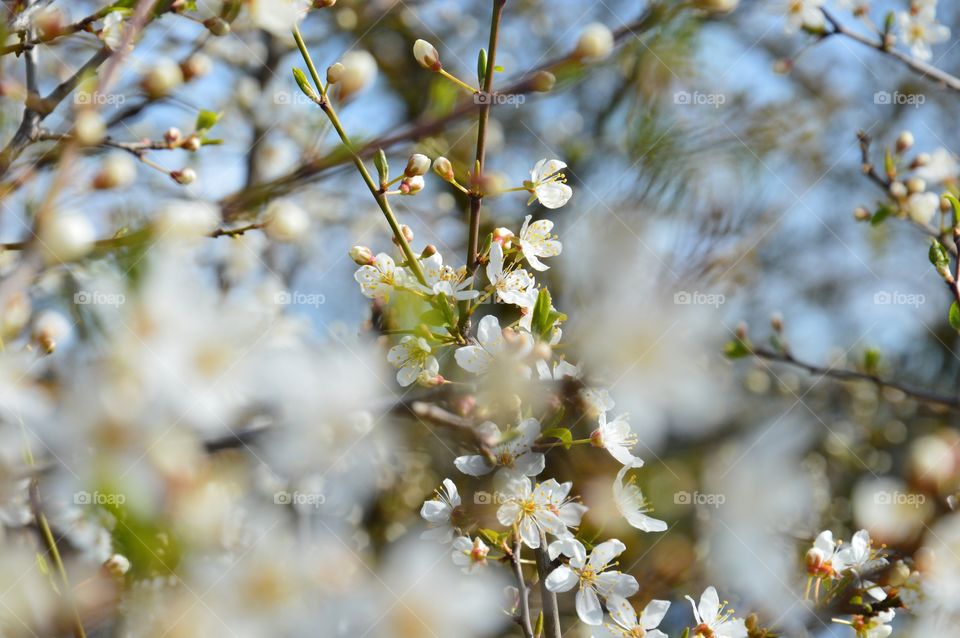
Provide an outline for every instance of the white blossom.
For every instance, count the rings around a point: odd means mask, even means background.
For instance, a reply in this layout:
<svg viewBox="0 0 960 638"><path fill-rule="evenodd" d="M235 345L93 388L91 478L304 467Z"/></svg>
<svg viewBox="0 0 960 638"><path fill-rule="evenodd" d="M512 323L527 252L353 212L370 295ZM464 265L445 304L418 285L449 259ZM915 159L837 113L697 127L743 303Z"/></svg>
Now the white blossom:
<svg viewBox="0 0 960 638"><path fill-rule="evenodd" d="M388 361L399 369L396 376L398 384L405 387L415 383L422 374L428 379L435 377L439 372L439 363L432 353L431 348L425 338L408 335L402 338L399 344L391 348L388 354Z"/></svg>
<svg viewBox="0 0 960 638"><path fill-rule="evenodd" d="M630 525L642 531L649 532L658 532L667 530L667 524L663 521L651 517L646 514L650 509L633 477L624 484L624 480L628 471L643 464L637 459L633 465L625 465L618 473L613 486L613 494L616 507Z"/></svg>
<svg viewBox="0 0 960 638"><path fill-rule="evenodd" d="M532 549L540 548L540 534L565 535L568 530L555 510L552 498L556 482L552 480L545 483L534 486L529 478L521 477L507 483L501 490L506 500L498 509L497 518L502 525L516 527L522 542Z"/></svg>
<svg viewBox="0 0 960 638"><path fill-rule="evenodd" d="M527 215L520 231L519 242L522 254L532 268L538 271L544 271L550 268L541 262L540 258L552 257L560 254L562 250L562 245L551 232L554 226L553 222L545 219L530 223L533 216Z"/></svg>
<svg viewBox="0 0 960 638"><path fill-rule="evenodd" d="M453 540L451 556L454 564L462 568L463 573L471 574L479 568L486 566L487 562L486 558L490 548L478 537L472 540L466 536L461 536Z"/></svg>
<svg viewBox="0 0 960 638"><path fill-rule="evenodd" d="M536 301L535 280L527 271L520 267L504 268L504 254L502 246L494 241L490 249L489 262L486 268L487 277L494 290L496 300L526 308L532 308Z"/></svg>
<svg viewBox="0 0 960 638"><path fill-rule="evenodd" d="M949 40L951 33L950 28L937 22L935 16L934 9L897 13L897 22L901 38L904 44L910 47L911 54L919 60L928 61L932 59L933 55L931 45L938 44Z"/></svg>
<svg viewBox="0 0 960 638"><path fill-rule="evenodd" d="M638 616L633 606L624 597L617 595L610 595L606 601L606 605L616 626L609 627L622 638L634 638L638 637L651 638L667 638L666 634L657 628L670 607L670 602L661 600L651 600Z"/></svg>
<svg viewBox="0 0 960 638"><path fill-rule="evenodd" d="M566 182L565 176L561 171L568 166L563 161L555 159L543 159L538 161L531 171L530 187L533 192L530 202L537 200L545 207L549 209L558 209L565 205L572 196L572 189Z"/></svg>
<svg viewBox="0 0 960 638"><path fill-rule="evenodd" d="M491 314L480 319L477 332L476 345L462 346L455 351L455 359L463 369L478 374L486 373L498 363L510 365L515 365L532 351L534 343L530 334L508 329L509 341L504 335L497 318ZM530 376L530 368L520 364L520 372L525 376Z"/></svg>
<svg viewBox="0 0 960 638"><path fill-rule="evenodd" d="M733 612L725 609L726 603L721 605L716 589L710 585L703 593L698 604L690 596L686 596L692 605L697 624L691 635L703 638L747 638L747 630L743 620L734 618Z"/></svg>
<svg viewBox="0 0 960 638"><path fill-rule="evenodd" d="M825 22L825 18L822 9L825 0L785 0L786 4L785 10L787 21L785 29L787 33L792 33L797 31L802 28L816 30L823 28Z"/></svg>
<svg viewBox="0 0 960 638"><path fill-rule="evenodd" d="M601 413L598 418L598 426L591 436L591 444L597 447L606 449L617 461L626 466L632 466L638 459L632 454L632 450L638 441L638 437L633 432L627 419L626 415L620 415L609 421L606 413Z"/></svg>
<svg viewBox="0 0 960 638"><path fill-rule="evenodd" d="M532 451L532 444L540 437L541 426L537 419L529 418L520 422L515 429L503 434L494 422L486 422L478 426L478 433L484 440L499 441L491 450L495 463L483 455L473 455L461 456L455 459L455 466L466 475L481 476L489 473L496 467L501 467L512 473L533 477L543 471L545 463L544 454Z"/></svg>
<svg viewBox="0 0 960 638"><path fill-rule="evenodd" d="M376 256L374 264L361 266L355 273L354 278L360 285L362 294L367 297L373 299L388 300L400 281L404 281L405 275L402 268L397 267L392 257L384 253L380 253Z"/></svg>
<svg viewBox="0 0 960 638"><path fill-rule="evenodd" d="M621 541L614 539L603 542L593 548L588 557L582 545L577 540L557 541L563 553L569 555L569 562L555 569L546 577L545 584L547 589L553 592L567 592L579 585L575 600L578 616L586 624L596 626L602 624L603 612L599 598L611 596L629 597L636 593L639 587L635 578L615 570L608 570L609 563L627 548Z"/></svg>
<svg viewBox="0 0 960 638"><path fill-rule="evenodd" d="M437 490L435 498L424 502L420 511L421 517L426 520L430 528L420 536L426 540L436 540L442 542L450 542L454 535L454 529L453 518L457 509L461 507L462 502L456 486L450 479L444 479L442 488Z"/></svg>

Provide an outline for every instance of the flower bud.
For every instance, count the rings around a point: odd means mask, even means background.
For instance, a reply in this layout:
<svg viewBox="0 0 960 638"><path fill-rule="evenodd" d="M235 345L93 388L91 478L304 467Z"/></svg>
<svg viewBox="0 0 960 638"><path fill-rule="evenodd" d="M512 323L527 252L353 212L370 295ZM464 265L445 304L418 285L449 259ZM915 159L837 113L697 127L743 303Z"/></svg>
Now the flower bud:
<svg viewBox="0 0 960 638"><path fill-rule="evenodd" d="M694 5L697 8L708 12L721 14L730 13L738 7L740 0L695 0Z"/></svg>
<svg viewBox="0 0 960 638"><path fill-rule="evenodd" d="M314 0L313 5L316 8L330 8L336 5L336 0Z"/></svg>
<svg viewBox="0 0 960 638"><path fill-rule="evenodd" d="M492 234L492 241L493 241L499 244L505 249L510 248L514 234L511 230L503 227L497 227Z"/></svg>
<svg viewBox="0 0 960 638"><path fill-rule="evenodd" d="M99 171L93 179L93 187L99 190L117 188L127 186L136 179L136 166L133 159L125 152L117 152L107 155Z"/></svg>
<svg viewBox="0 0 960 638"><path fill-rule="evenodd" d="M411 228L408 225L404 224L400 226L401 233L405 241L409 244L413 242L414 238L414 234ZM397 239L393 236L392 241L397 245Z"/></svg>
<svg viewBox="0 0 960 638"><path fill-rule="evenodd" d="M372 265L375 261L375 256L372 252L371 249L365 246L355 245L349 251L349 257L358 265Z"/></svg>
<svg viewBox="0 0 960 638"><path fill-rule="evenodd" d="M792 70L794 65L794 61L789 58L785 58L781 59L777 59L773 65L773 70L775 74L784 75L790 73Z"/></svg>
<svg viewBox="0 0 960 638"><path fill-rule="evenodd" d="M915 178L917 177L909 179L906 183L906 186L909 193L921 193L925 191L927 186L926 181L921 178Z"/></svg>
<svg viewBox="0 0 960 638"><path fill-rule="evenodd" d="M182 136L181 131L177 128L171 126L164 134L164 139L168 144L173 145L177 143L181 140Z"/></svg>
<svg viewBox="0 0 960 638"><path fill-rule="evenodd" d="M95 240L95 231L89 220L81 214L69 212L57 212L44 219L39 229L39 235L40 245L49 263L70 261L86 255L93 248Z"/></svg>
<svg viewBox="0 0 960 638"><path fill-rule="evenodd" d="M437 387L447 382L442 375L432 375L425 370L420 372L417 378L417 384L423 387Z"/></svg>
<svg viewBox="0 0 960 638"><path fill-rule="evenodd" d="M593 23L586 26L581 34L574 51L574 56L578 58L583 58L593 60L601 60L609 56L613 49L614 45L614 38L612 32L604 25L600 23Z"/></svg>
<svg viewBox="0 0 960 638"><path fill-rule="evenodd" d="M430 169L431 165L431 161L429 157L421 154L412 154L409 159L405 171L405 175L408 177L412 177L425 175Z"/></svg>
<svg viewBox="0 0 960 638"><path fill-rule="evenodd" d="M915 142L913 134L909 131L903 131L897 139L896 144L896 149L898 153L903 153L912 148Z"/></svg>
<svg viewBox="0 0 960 638"><path fill-rule="evenodd" d="M866 221L871 219L872 217L871 213L864 207L857 207L854 211L854 219L857 221Z"/></svg>
<svg viewBox="0 0 960 638"><path fill-rule="evenodd" d="M930 163L932 159L930 154L926 153L919 153L916 157L911 164L911 168L914 169L926 166Z"/></svg>
<svg viewBox="0 0 960 638"><path fill-rule="evenodd" d="M530 85L533 91L540 92L548 92L552 90L556 83L556 76L548 71L541 70L536 73L531 80Z"/></svg>
<svg viewBox="0 0 960 638"><path fill-rule="evenodd" d="M224 36L230 33L231 29L230 24L221 18L217 17L212 17L204 20L203 25L207 28L209 32L215 36Z"/></svg>
<svg viewBox="0 0 960 638"><path fill-rule="evenodd" d="M435 72L440 71L442 67L437 49L430 43L419 38L415 43L413 49L414 57L421 66Z"/></svg>
<svg viewBox="0 0 960 638"><path fill-rule="evenodd" d="M748 325L742 321L737 324L735 331L736 337L742 341L747 339L748 333Z"/></svg>
<svg viewBox="0 0 960 638"><path fill-rule="evenodd" d="M70 322L59 312L51 311L46 311L35 320L32 335L34 340L45 354L52 354L55 350L58 343L66 339L72 331Z"/></svg>
<svg viewBox="0 0 960 638"><path fill-rule="evenodd" d="M425 184L424 178L420 175L412 177L408 177L402 180L400 184L400 190L403 195L414 195L422 190Z"/></svg>
<svg viewBox="0 0 960 638"><path fill-rule="evenodd" d="M783 332L784 324L783 314L776 312L771 315L770 321L771 323L771 327L775 332L779 333Z"/></svg>
<svg viewBox="0 0 960 638"><path fill-rule="evenodd" d="M899 587L906 583L911 575L911 570L902 560L898 560L893 566L888 573L888 584L894 587Z"/></svg>
<svg viewBox="0 0 960 638"><path fill-rule="evenodd" d="M810 548L805 555L805 566L808 574L813 575L817 574L825 563L825 556L823 551L817 548Z"/></svg>
<svg viewBox="0 0 960 638"><path fill-rule="evenodd" d="M193 134L185 139L181 145L182 149L192 152L196 152L201 148L202 144L200 139L197 135Z"/></svg>
<svg viewBox="0 0 960 638"><path fill-rule="evenodd" d="M103 141L106 135L106 127L102 118L99 113L91 109L83 109L77 114L74 126L74 135L76 139L80 144L90 146L96 145Z"/></svg>
<svg viewBox="0 0 960 638"><path fill-rule="evenodd" d="M896 181L891 183L889 190L890 194L894 197L899 199L905 197L908 193L906 186L902 182Z"/></svg>
<svg viewBox="0 0 960 638"><path fill-rule="evenodd" d="M210 72L212 65L210 58L200 53L195 53L187 58L180 66L181 72L185 81L189 81L195 78L205 76Z"/></svg>
<svg viewBox="0 0 960 638"><path fill-rule="evenodd" d="M431 244L427 244L424 248L420 255L420 259L426 259L432 256L438 252L437 247Z"/></svg>
<svg viewBox="0 0 960 638"><path fill-rule="evenodd" d="M32 312L32 307L29 296L20 291L15 291L5 299L0 307L0 336L5 338L16 335L28 322Z"/></svg>
<svg viewBox="0 0 960 638"><path fill-rule="evenodd" d="M345 54L339 63L344 68L337 82L339 99L345 100L367 87L373 80L377 73L377 64L373 55L364 50L354 50Z"/></svg>
<svg viewBox="0 0 960 638"><path fill-rule="evenodd" d="M435 159L433 163L433 169L436 174L441 177L444 181L451 182L455 180L455 174L451 162L446 157L442 156Z"/></svg>
<svg viewBox="0 0 960 638"><path fill-rule="evenodd" d="M309 227L310 223L309 217L303 209L289 200L279 199L272 202L267 208L263 228L268 237L278 242L293 242L302 239Z"/></svg>
<svg viewBox="0 0 960 638"><path fill-rule="evenodd" d="M183 74L178 64L172 60L164 58L157 61L148 71L142 80L142 87L149 97L153 99L161 98L169 94L183 82Z"/></svg>
<svg viewBox="0 0 960 638"><path fill-rule="evenodd" d="M121 577L127 573L131 566L129 559L120 554L114 554L104 562L103 565L110 574L116 577Z"/></svg>
<svg viewBox="0 0 960 638"><path fill-rule="evenodd" d="M326 74L327 84L336 84L340 79L345 71L345 67L342 63L338 62L328 67Z"/></svg>
<svg viewBox="0 0 960 638"><path fill-rule="evenodd" d="M170 176L173 180L182 185L188 185L194 182L197 177L196 172L191 167L187 167L180 170L175 170L170 172Z"/></svg>

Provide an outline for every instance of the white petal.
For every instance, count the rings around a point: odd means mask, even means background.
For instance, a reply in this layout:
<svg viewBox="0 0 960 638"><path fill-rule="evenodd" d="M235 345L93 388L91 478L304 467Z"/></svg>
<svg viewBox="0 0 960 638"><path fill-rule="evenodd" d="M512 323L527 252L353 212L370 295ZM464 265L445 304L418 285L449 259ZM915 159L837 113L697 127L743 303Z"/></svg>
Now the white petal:
<svg viewBox="0 0 960 638"><path fill-rule="evenodd" d="M718 617L720 606L719 597L715 588L710 585L703 593L697 606L701 621L709 625L713 625Z"/></svg>
<svg viewBox="0 0 960 638"><path fill-rule="evenodd" d="M519 472L527 476L533 477L538 475L544 470L545 464L545 456L541 453L528 452L517 458L514 462L514 469Z"/></svg>
<svg viewBox="0 0 960 638"><path fill-rule="evenodd" d="M638 620L636 612L633 606L624 598L620 596L614 595L608 597L606 601L606 605L612 619L621 627L628 631L628 632L638 625Z"/></svg>
<svg viewBox="0 0 960 638"><path fill-rule="evenodd" d="M625 551L626 547L622 542L616 539L612 539L596 545L590 555L589 564L595 571L599 571L608 564L611 560Z"/></svg>
<svg viewBox="0 0 960 638"><path fill-rule="evenodd" d="M397 381L401 386L406 387L415 382L420 371L418 366L414 364L409 364L400 369L396 374Z"/></svg>
<svg viewBox="0 0 960 638"><path fill-rule="evenodd" d="M498 509L497 518L502 525L509 526L516 522L521 510L520 506L514 502L506 502Z"/></svg>
<svg viewBox="0 0 960 638"><path fill-rule="evenodd" d="M671 602L662 600L651 600L641 613L640 620L640 625L646 630L650 630L656 628L660 623L670 607Z"/></svg>
<svg viewBox="0 0 960 638"><path fill-rule="evenodd" d="M594 626L602 624L603 616L603 612L599 600L595 591L592 588L588 587L577 592L576 599L576 608L579 618L586 624Z"/></svg>
<svg viewBox="0 0 960 638"><path fill-rule="evenodd" d="M460 456L455 459L454 463L458 470L465 474L478 477L488 474L493 468L486 457L479 455L470 455L468 456Z"/></svg>
<svg viewBox="0 0 960 638"><path fill-rule="evenodd" d="M536 524L531 517L527 516L521 522L519 528L521 538L526 545L532 549L536 549L540 547L540 531Z"/></svg>
<svg viewBox="0 0 960 638"><path fill-rule="evenodd" d="M616 572L603 572L596 577L597 588L603 596L618 595L626 598L635 595L639 590L639 584L633 576Z"/></svg>
<svg viewBox="0 0 960 638"><path fill-rule="evenodd" d="M446 503L434 499L423 502L420 514L422 518L431 523L438 524L448 523L450 519L450 509Z"/></svg>
<svg viewBox="0 0 960 638"><path fill-rule="evenodd" d="M459 366L465 370L472 373L479 374L485 372L489 367L491 360L490 354L480 346L465 346L458 348L455 352L455 359Z"/></svg>
<svg viewBox="0 0 960 638"><path fill-rule="evenodd" d="M552 592L566 592L570 590L579 583L579 578L575 572L565 565L561 565L550 573L547 577L544 582L548 590Z"/></svg>

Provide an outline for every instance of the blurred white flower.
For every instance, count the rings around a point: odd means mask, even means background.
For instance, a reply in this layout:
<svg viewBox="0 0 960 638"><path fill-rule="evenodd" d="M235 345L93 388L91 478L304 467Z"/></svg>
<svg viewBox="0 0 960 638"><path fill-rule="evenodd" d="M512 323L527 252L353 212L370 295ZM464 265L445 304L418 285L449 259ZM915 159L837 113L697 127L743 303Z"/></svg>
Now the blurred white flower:
<svg viewBox="0 0 960 638"><path fill-rule="evenodd" d="M643 464L636 458L633 464L625 466L619 470L613 486L614 501L618 510L631 526L646 532L656 532L665 531L668 527L665 522L651 517L646 514L650 508L640 489L635 483L634 476L624 483L627 472Z"/></svg>
<svg viewBox="0 0 960 638"><path fill-rule="evenodd" d="M897 13L897 22L901 38L904 44L910 47L911 54L921 61L930 61L933 56L931 46L949 40L951 33L950 28L937 22L935 16L935 6L927 10L911 11L902 11Z"/></svg>
<svg viewBox="0 0 960 638"><path fill-rule="evenodd" d="M479 437L492 442L497 442L491 450L495 462L482 455L459 456L455 460L455 466L463 473L472 476L481 476L489 473L497 466L512 474L534 477L544 470L545 458L543 454L532 450L533 443L539 438L541 429L539 421L531 417L520 422L516 427L503 434L493 422L486 422L477 427Z"/></svg>
<svg viewBox="0 0 960 638"><path fill-rule="evenodd" d="M523 376L529 377L531 373L529 368L518 362L533 350L533 338L527 333L509 330L510 339L505 338L498 319L492 315L487 315L479 321L476 340L477 345L462 346L455 351L455 358L460 367L476 374L483 374L500 365L511 368L518 368Z"/></svg>
<svg viewBox="0 0 960 638"><path fill-rule="evenodd" d="M391 348L388 353L388 361L399 369L396 375L397 382L404 387L408 386L417 381L419 376L424 373L430 377L435 377L439 371L439 363L432 353L431 348L425 338L408 335L402 338L399 344Z"/></svg>
<svg viewBox="0 0 960 638"><path fill-rule="evenodd" d="M924 192L911 194L907 201L907 211L911 219L916 222L923 225L927 225L940 210L940 196L932 192Z"/></svg>
<svg viewBox="0 0 960 638"><path fill-rule="evenodd" d="M452 546L452 559L454 564L461 568L464 573L471 574L479 568L486 566L487 562L486 558L490 548L478 537L472 540L466 536L461 536L454 540Z"/></svg>
<svg viewBox="0 0 960 638"><path fill-rule="evenodd" d="M941 147L931 153L926 163L918 168L915 172L916 176L927 181L929 183L942 183L950 181L955 181L960 175L960 164L955 155L945 148Z"/></svg>
<svg viewBox="0 0 960 638"><path fill-rule="evenodd" d="M823 28L825 22L825 18L821 8L824 4L824 0L785 0L781 4L785 4L784 10L787 18L785 29L786 33L793 33L802 28L816 30Z"/></svg>

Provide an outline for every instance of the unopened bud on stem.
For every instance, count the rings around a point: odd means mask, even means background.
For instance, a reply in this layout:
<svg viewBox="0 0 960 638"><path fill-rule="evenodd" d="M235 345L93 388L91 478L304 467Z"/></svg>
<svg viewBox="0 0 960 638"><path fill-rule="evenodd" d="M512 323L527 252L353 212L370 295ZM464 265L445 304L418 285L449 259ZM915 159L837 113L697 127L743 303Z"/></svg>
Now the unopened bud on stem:
<svg viewBox="0 0 960 638"><path fill-rule="evenodd" d="M412 154L409 159L404 174L408 177L413 177L425 175L430 170L431 164L430 158L422 154Z"/></svg>
<svg viewBox="0 0 960 638"><path fill-rule="evenodd" d="M365 246L355 245L349 251L349 257L358 265L370 265L374 263L375 257L370 248Z"/></svg>
<svg viewBox="0 0 960 638"><path fill-rule="evenodd" d="M414 57L421 66L435 72L441 71L442 67L437 49L430 43L419 38L415 43L413 49Z"/></svg>

